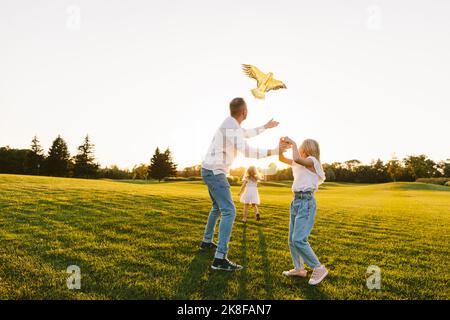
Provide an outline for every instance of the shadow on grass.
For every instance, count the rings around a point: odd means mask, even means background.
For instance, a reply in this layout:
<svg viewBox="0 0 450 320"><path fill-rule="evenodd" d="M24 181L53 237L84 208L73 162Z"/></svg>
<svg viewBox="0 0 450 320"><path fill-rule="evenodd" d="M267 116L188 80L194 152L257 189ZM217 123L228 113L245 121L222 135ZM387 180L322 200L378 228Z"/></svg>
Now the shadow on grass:
<svg viewBox="0 0 450 320"><path fill-rule="evenodd" d="M210 267L213 257L215 251L203 251L199 250L195 253L194 257L190 263L188 269L183 273L183 277L179 284L176 294L175 299L191 299L194 294L199 288L199 286L203 277L207 272Z"/></svg>
<svg viewBox="0 0 450 320"><path fill-rule="evenodd" d="M309 276L308 278L304 278L292 277L293 283L295 283L296 287L298 287L301 294L305 300L326 300L330 299L329 294L325 293L322 287L323 283L313 286L308 284L308 282ZM328 275L323 281L333 281L332 276Z"/></svg>
<svg viewBox="0 0 450 320"><path fill-rule="evenodd" d="M241 263L244 268L240 272L239 282L239 286L238 299L247 299L248 297L247 292L247 288L246 284L248 280L247 267L248 267L247 246L247 226L245 223L242 229L242 240L241 259Z"/></svg>
<svg viewBox="0 0 450 320"><path fill-rule="evenodd" d="M273 299L273 285L272 276L270 270L270 263L267 252L267 246L265 236L263 231L263 227L260 225L258 226L259 248L259 252L262 258L262 268L264 275L265 287L266 291L266 295L265 299L269 300Z"/></svg>
<svg viewBox="0 0 450 320"><path fill-rule="evenodd" d="M224 299L230 281L236 280L236 272L216 271L211 269L211 265L214 258L214 250L206 251L197 250L188 268L184 273L183 279L181 280L175 295L175 299Z"/></svg>

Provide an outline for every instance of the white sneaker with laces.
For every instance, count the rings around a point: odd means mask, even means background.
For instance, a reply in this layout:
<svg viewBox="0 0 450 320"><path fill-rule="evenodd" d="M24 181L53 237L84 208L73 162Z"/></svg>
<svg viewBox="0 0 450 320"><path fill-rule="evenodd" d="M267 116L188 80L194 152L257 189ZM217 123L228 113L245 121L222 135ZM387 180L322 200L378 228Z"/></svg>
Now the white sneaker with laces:
<svg viewBox="0 0 450 320"><path fill-rule="evenodd" d="M307 275L307 271L304 269L300 270L292 269L288 271L284 271L281 273L285 276L292 277L298 276L299 277L306 277Z"/></svg>
<svg viewBox="0 0 450 320"><path fill-rule="evenodd" d="M328 274L328 270L322 265L321 266L314 268L313 272L310 278L308 283L311 285L316 285L320 283Z"/></svg>

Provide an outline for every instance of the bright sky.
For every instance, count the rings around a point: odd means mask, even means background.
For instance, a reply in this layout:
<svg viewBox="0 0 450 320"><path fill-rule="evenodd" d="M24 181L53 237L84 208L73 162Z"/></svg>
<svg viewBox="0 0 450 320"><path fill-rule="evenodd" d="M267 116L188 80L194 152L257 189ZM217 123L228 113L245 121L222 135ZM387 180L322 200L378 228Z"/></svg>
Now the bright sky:
<svg viewBox="0 0 450 320"><path fill-rule="evenodd" d="M1 0L0 7L0 145L27 148L34 134L38 136L46 150L59 133L65 138L73 154L88 132L96 145L96 156L103 166L114 164L131 168L135 163L148 162L156 146L170 147L180 167L200 163L216 128L228 114L228 102L235 96L245 97L249 105L249 116L243 127L260 126L272 117L281 122L280 126L248 142L258 146L273 147L282 134L300 141L308 136L320 141L323 162L357 159L367 162L375 158L389 159L394 153L400 158L406 155L425 153L435 160L450 158L449 120L450 116L450 1L401 0L293 1L212 1L60 0ZM288 90L270 91L264 101L254 99L249 92L256 83L242 74L240 63L254 64L264 71L271 71L288 86ZM235 165L266 164L270 161L237 161Z"/></svg>

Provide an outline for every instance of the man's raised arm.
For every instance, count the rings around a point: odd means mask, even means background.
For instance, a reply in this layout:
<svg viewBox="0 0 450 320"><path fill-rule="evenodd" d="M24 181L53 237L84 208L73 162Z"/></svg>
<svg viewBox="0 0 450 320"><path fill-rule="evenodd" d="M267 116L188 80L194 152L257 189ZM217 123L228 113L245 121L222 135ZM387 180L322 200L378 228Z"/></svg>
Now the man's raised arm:
<svg viewBox="0 0 450 320"><path fill-rule="evenodd" d="M258 127L250 129L246 129L242 128L242 130L244 138L251 138L256 136L260 134L267 129L274 128L277 126L278 126L279 122L275 121L272 119L265 124L265 125Z"/></svg>
<svg viewBox="0 0 450 320"><path fill-rule="evenodd" d="M272 149L256 148L249 145L245 139L243 135L241 130L236 130L234 134L230 134L229 131L227 135L229 143L234 144L236 150L243 154L245 157L259 159L267 157L273 155L279 155L279 150L278 146Z"/></svg>

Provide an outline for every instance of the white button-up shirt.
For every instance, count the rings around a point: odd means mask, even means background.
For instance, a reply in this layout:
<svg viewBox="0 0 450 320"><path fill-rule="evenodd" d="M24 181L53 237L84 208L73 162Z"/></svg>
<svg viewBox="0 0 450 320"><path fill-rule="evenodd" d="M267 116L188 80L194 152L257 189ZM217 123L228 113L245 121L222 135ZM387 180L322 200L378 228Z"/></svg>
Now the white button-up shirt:
<svg viewBox="0 0 450 320"><path fill-rule="evenodd" d="M224 120L216 132L205 157L202 163L202 167L209 170L212 170L215 175L223 173L223 174L227 174L238 153L239 152L246 157L259 159L264 158L270 155L278 155L278 147L273 149L265 149L255 148L248 145L245 139L253 137L265 131L264 125L253 129L243 129L235 118L230 116Z"/></svg>

